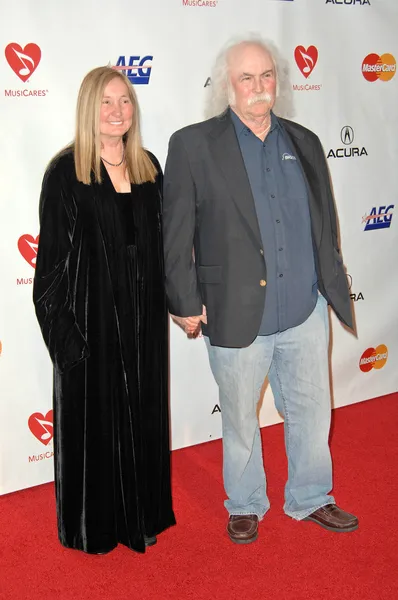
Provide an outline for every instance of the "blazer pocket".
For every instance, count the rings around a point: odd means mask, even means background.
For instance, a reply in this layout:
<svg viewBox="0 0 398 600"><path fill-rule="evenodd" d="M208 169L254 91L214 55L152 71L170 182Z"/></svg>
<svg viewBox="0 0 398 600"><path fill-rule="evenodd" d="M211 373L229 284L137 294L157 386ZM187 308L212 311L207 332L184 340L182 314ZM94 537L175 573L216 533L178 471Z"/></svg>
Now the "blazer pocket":
<svg viewBox="0 0 398 600"><path fill-rule="evenodd" d="M217 284L221 282L221 277L222 267L217 265L215 266L198 266L198 276L200 283L207 284Z"/></svg>

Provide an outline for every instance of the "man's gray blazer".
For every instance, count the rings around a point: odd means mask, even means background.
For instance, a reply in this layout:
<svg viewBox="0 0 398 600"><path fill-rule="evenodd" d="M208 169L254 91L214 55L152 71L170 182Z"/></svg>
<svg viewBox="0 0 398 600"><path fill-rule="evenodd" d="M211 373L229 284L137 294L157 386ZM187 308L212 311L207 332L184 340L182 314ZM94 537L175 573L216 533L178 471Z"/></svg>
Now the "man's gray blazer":
<svg viewBox="0 0 398 600"><path fill-rule="evenodd" d="M179 316L193 316L202 314L202 305L206 305L208 324L202 327L204 334L209 336L212 345L227 347L244 347L250 345L258 334L264 307L266 292L266 264L254 201L232 121L228 111L224 115L180 129L171 137L165 171L163 215L166 285L170 313ZM278 118L288 135L303 170L308 189L315 262L318 279L318 287L341 321L352 328L353 322L348 284L339 248L337 222L327 164L321 144L317 136L299 124Z"/></svg>

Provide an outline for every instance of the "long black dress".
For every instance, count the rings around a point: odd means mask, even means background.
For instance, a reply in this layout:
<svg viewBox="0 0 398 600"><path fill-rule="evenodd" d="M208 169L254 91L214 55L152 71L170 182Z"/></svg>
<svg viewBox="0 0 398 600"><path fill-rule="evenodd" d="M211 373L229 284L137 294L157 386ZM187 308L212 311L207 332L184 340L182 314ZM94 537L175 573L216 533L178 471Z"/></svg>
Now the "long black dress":
<svg viewBox="0 0 398 600"><path fill-rule="evenodd" d="M175 523L171 502L168 406L168 330L164 283L161 220L161 170L154 156L150 155L159 173L156 182L132 186L131 194L117 194L105 169L102 184L83 185L76 180L72 151L67 151L52 162L44 177L40 205L40 236L34 285L34 300L38 319L54 365L54 438L56 495L59 539L64 546L94 553L110 551L120 542L137 551L145 552L144 535L152 537Z"/></svg>

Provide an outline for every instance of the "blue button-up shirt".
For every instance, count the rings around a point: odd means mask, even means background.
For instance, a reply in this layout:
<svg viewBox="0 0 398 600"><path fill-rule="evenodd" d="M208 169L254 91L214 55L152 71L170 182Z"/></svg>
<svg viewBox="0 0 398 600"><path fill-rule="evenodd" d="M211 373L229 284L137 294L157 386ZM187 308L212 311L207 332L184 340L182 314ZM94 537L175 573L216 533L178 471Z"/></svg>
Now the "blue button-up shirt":
<svg viewBox="0 0 398 600"><path fill-rule="evenodd" d="M317 279L314 260L307 190L301 167L289 140L288 135L275 115L271 112L271 128L263 143L243 122L231 109L231 115L254 199L262 240L267 270L267 281L264 313L258 335L268 335L294 327L304 322L314 309L317 299Z"/></svg>

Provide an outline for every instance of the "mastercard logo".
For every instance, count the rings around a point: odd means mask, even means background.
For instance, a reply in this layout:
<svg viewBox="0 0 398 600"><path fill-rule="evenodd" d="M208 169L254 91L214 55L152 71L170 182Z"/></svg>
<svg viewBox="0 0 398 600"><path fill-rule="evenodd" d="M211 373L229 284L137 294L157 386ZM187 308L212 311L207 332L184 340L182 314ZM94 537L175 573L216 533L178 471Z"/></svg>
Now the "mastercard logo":
<svg viewBox="0 0 398 600"><path fill-rule="evenodd" d="M393 78L396 72L396 60L392 54L384 54L380 56L374 53L366 56L362 64L362 74L366 80L372 82L377 80L388 81Z"/></svg>
<svg viewBox="0 0 398 600"><path fill-rule="evenodd" d="M369 348L363 353L359 362L359 366L362 372L368 372L374 369L379 369L383 368L387 361L388 357L388 348L383 344L382 344L375 348Z"/></svg>

